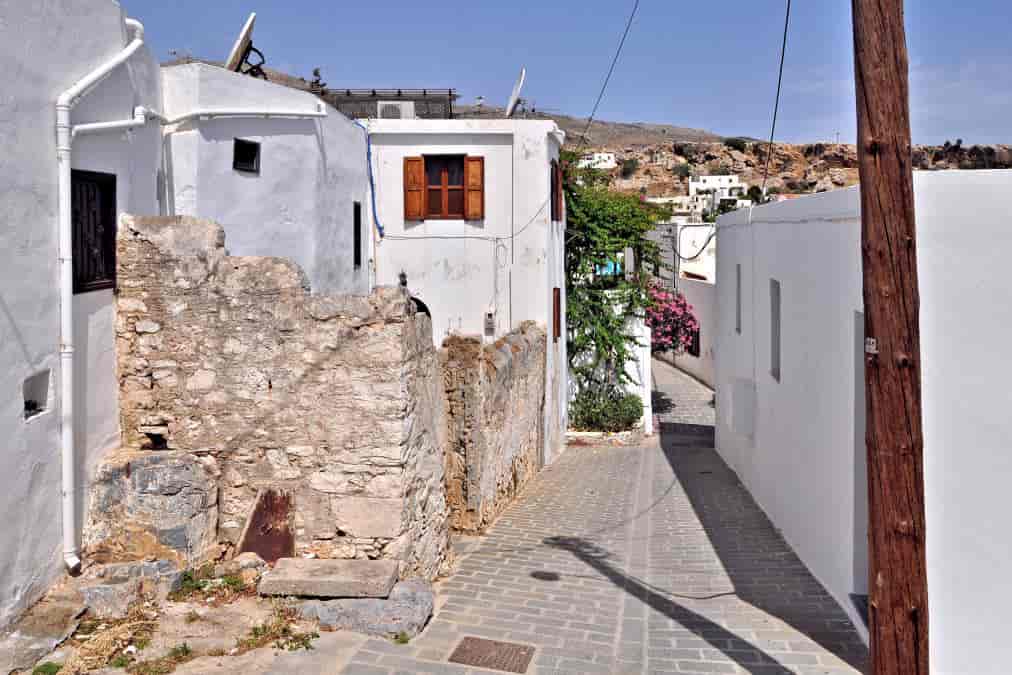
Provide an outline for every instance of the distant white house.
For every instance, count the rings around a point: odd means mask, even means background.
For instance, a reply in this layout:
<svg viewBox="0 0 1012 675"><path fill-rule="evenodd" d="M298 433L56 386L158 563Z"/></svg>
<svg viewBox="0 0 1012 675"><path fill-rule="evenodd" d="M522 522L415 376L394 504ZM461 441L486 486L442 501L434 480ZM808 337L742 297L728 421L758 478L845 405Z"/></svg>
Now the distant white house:
<svg viewBox="0 0 1012 675"><path fill-rule="evenodd" d="M492 342L525 322L532 319L546 327L549 337L546 370L546 465L561 451L567 416L569 382L565 330L566 305L564 260L565 214L559 156L565 136L553 121L506 119L366 119L372 146L377 228L383 232L372 241L376 284L405 283L413 296L422 301L432 317L433 337L438 346L450 333L477 334Z"/></svg>
<svg viewBox="0 0 1012 675"><path fill-rule="evenodd" d="M587 168L601 170L611 170L617 168L619 164L615 153L611 152L595 152L582 155L576 164L580 168Z"/></svg>
<svg viewBox="0 0 1012 675"><path fill-rule="evenodd" d="M859 190L855 187L731 213L719 218L716 325L707 328L716 333L717 449L811 571L861 627L852 597L868 594L866 451L865 447L864 348ZM1012 288L1006 281L1012 244L1008 215L1012 210L1012 171L947 171L914 173L919 278L927 554L931 667L939 673L1005 673L1012 656L1012 644L1007 638L1007 608L1012 602L1006 566L1012 556L1007 493L1012 480L1008 383L1012 378L1012 361L1008 357L1008 336L1012 321Z"/></svg>
<svg viewBox="0 0 1012 675"><path fill-rule="evenodd" d="M694 207L700 209L705 213L722 213L752 206L752 201L746 198L748 186L736 175L691 176L689 183L689 198Z"/></svg>

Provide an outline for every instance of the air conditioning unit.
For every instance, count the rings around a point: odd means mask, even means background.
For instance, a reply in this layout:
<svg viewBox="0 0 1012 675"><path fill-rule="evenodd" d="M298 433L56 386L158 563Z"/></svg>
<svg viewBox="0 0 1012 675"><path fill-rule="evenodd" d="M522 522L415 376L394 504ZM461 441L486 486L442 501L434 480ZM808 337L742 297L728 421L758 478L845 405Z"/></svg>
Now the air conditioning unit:
<svg viewBox="0 0 1012 675"><path fill-rule="evenodd" d="M380 119L413 119L416 117L415 112L415 105L413 101L378 101L378 115Z"/></svg>

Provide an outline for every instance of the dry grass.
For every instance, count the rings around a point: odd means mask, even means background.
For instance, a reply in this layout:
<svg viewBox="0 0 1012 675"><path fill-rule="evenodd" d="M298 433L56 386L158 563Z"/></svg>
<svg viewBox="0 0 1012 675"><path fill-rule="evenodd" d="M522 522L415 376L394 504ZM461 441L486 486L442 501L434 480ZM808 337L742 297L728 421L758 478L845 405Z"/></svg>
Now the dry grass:
<svg viewBox="0 0 1012 675"><path fill-rule="evenodd" d="M60 672L64 675L75 675L104 667L117 657L122 656L125 648L132 644L140 648L149 643L157 624L157 614L153 612L145 612L141 607L134 607L123 620L101 622L92 620L83 623L74 637L74 642L78 645L78 649L67 661ZM98 630L104 623L105 629Z"/></svg>
<svg viewBox="0 0 1012 675"><path fill-rule="evenodd" d="M237 648L239 654L272 644L277 648L289 651L295 651L301 649L312 649L312 640L318 638L319 634L315 632L300 632L295 630L294 626L297 614L295 610L279 601L275 603L272 615L265 623L253 627L247 637L237 640Z"/></svg>

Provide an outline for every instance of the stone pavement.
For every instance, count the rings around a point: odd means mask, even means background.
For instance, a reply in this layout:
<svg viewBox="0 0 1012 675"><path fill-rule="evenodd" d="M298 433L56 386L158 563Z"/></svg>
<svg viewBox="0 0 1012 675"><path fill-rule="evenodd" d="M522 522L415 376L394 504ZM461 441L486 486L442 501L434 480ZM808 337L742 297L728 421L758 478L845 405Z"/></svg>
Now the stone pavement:
<svg viewBox="0 0 1012 675"><path fill-rule="evenodd" d="M345 673L465 673L494 672L447 663L448 657L464 635L533 645L537 649L527 673L704 673L837 674L857 672L866 660L866 650L846 616L794 554L712 448L712 427L677 424L661 413L662 440L634 448L571 448L534 480L439 589L441 605L426 631L407 646L370 638L352 657ZM658 380L677 398L677 375L660 367ZM674 410L691 414L692 403L676 403Z"/></svg>
<svg viewBox="0 0 1012 675"><path fill-rule="evenodd" d="M672 423L711 426L715 425L715 409L712 404L714 393L710 388L664 361L654 359L651 368L653 379L653 407L655 415L662 423Z"/></svg>

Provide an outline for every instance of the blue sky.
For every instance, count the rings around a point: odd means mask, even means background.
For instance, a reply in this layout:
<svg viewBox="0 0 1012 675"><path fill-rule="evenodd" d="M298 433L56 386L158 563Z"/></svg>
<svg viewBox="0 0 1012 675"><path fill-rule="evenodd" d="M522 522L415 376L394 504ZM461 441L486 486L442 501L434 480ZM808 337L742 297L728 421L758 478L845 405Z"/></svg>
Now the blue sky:
<svg viewBox="0 0 1012 675"><path fill-rule="evenodd" d="M255 41L273 67L307 77L319 65L327 84L344 87L455 87L469 103L479 94L502 106L522 64L529 70L525 95L539 107L584 117L590 110L632 4L623 0L482 0L468 4L450 0L347 2L297 0L121 0L126 12L145 22L150 43L158 58L168 59L170 50L223 60L249 11L258 12ZM775 87L785 4L768 0L735 0L713 3L643 0L621 59L598 114L599 119L667 123L708 129L724 135L767 136ZM936 143L959 137L966 143L1012 142L1012 48L1008 40L1012 9L1004 0L973 0L968 4L945 0L908 0L906 19L910 52L913 136L917 143ZM777 137L785 141L832 140L838 131L845 142L855 139L850 1L804 0L794 3Z"/></svg>

